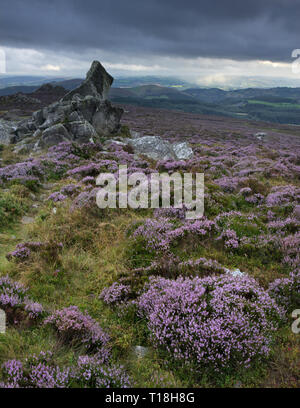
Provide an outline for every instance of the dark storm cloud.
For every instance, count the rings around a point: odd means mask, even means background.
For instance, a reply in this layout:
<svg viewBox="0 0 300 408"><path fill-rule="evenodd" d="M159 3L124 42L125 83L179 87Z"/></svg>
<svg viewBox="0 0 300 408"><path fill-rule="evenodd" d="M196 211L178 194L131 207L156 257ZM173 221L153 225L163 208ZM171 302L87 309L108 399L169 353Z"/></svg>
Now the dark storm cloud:
<svg viewBox="0 0 300 408"><path fill-rule="evenodd" d="M300 0L210 0L51 0L28 0L0 0L0 46L20 47L79 52L83 50L101 49L106 51L137 56L157 55L187 57L222 57L236 59L260 59L278 61L289 61L293 48L300 48L300 26L299 22L300 8Z"/></svg>

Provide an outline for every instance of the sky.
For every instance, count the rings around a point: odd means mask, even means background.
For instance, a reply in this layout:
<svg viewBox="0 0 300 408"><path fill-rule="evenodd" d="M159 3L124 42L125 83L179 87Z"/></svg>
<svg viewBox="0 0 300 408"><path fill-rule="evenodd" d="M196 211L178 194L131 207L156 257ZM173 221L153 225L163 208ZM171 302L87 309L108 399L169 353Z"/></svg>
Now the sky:
<svg viewBox="0 0 300 408"><path fill-rule="evenodd" d="M225 83L241 76L275 79L279 78L291 84L296 81L300 81L300 57L298 62L296 57L300 54L300 0L143 0L0 0L0 59L5 53L6 61L6 73L10 75L45 75L69 77L84 77L93 59L99 60L111 74L117 77L135 75L143 76L148 75L174 76L209 86L220 83Z"/></svg>

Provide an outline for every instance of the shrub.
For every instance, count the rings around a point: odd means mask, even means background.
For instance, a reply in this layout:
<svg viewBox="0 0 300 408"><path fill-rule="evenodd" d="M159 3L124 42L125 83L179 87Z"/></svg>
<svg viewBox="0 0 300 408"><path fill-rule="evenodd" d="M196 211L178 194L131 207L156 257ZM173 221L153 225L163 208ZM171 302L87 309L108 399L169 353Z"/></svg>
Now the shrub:
<svg viewBox="0 0 300 408"><path fill-rule="evenodd" d="M47 242L28 242L17 244L16 249L5 256L9 261L13 260L17 262L23 262L29 258L32 253L38 253L40 257L48 261L57 261L60 253L64 244L51 241Z"/></svg>
<svg viewBox="0 0 300 408"><path fill-rule="evenodd" d="M106 303L110 305L112 305L123 302L128 299L128 296L130 292L130 287L127 285L122 284L115 282L109 287L107 287L103 289L99 297L101 299Z"/></svg>
<svg viewBox="0 0 300 408"><path fill-rule="evenodd" d="M159 277L150 279L148 286L137 302L140 315L146 317L151 335L156 344L163 347L177 359L195 364L198 368L209 365L218 371L226 368L249 367L253 360L260 357L265 357L269 354L272 335L282 317L282 311L270 297L267 292L262 289L254 279L247 276L237 277L226 274L225 275L202 278L179 278L175 280L171 280Z"/></svg>
<svg viewBox="0 0 300 408"><path fill-rule="evenodd" d="M53 360L52 353L48 352L42 352L37 356L34 355L27 359L26 359L24 364L18 360L9 360L2 365L2 371L4 379L4 383L0 383L1 388L64 388L68 386L71 380L69 368L61 369L56 365L54 364Z"/></svg>
<svg viewBox="0 0 300 408"><path fill-rule="evenodd" d="M9 324L18 324L22 321L26 319L33 320L41 318L45 314L43 307L38 303L32 301L27 295L28 289L21 284L17 282L12 281L8 276L3 276L5 277L0 277L0 305L5 311L7 316L7 320Z"/></svg>
<svg viewBox="0 0 300 408"><path fill-rule="evenodd" d="M52 352L41 352L38 356L34 355L26 359L24 363L19 360L10 360L5 362L2 366L2 374L3 382L0 382L0 388L69 388L73 387L94 388L107 388L116 387L121 388L130 387L129 377L121 366L109 366L103 365L102 359L97 356L80 356L74 366L66 367L61 368L55 364Z"/></svg>
<svg viewBox="0 0 300 408"><path fill-rule="evenodd" d="M104 362L107 360L109 355L109 350L108 343L110 338L102 329L97 322L86 313L82 313L77 306L70 306L63 309L55 311L52 315L45 319L44 323L45 325L49 324L54 327L63 343L72 345L73 346L83 346L87 352L97 352Z"/></svg>
<svg viewBox="0 0 300 408"><path fill-rule="evenodd" d="M23 203L21 199L14 195L8 192L2 193L1 191L0 198L0 231L4 227L17 220L17 218L23 214L26 207L25 203Z"/></svg>
<svg viewBox="0 0 300 408"><path fill-rule="evenodd" d="M125 388L130 387L130 383L129 378L125 372L122 366L107 366L103 365L102 361L96 356L80 356L78 359L77 365L74 370L73 376L78 386L85 388L87 387L92 388Z"/></svg>
<svg viewBox="0 0 300 408"><path fill-rule="evenodd" d="M278 305L282 306L287 312L289 312L299 307L300 303L300 269L292 271L288 278L283 278L277 279L270 283L268 290L269 295L274 298Z"/></svg>

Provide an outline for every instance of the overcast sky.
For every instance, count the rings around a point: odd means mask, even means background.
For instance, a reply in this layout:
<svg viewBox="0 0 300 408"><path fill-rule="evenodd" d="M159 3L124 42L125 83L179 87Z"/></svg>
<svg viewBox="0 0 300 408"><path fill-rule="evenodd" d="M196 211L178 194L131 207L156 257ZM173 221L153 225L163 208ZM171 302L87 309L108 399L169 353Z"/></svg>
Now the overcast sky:
<svg viewBox="0 0 300 408"><path fill-rule="evenodd" d="M227 75L251 75L300 79L300 74L292 73L291 64L294 60L291 56L292 50L300 48L300 0L114 0L0 0L0 48L6 52L7 74L24 74L66 76L84 76L92 60L99 59L114 76L139 75L169 75L211 83L216 80L225 81Z"/></svg>

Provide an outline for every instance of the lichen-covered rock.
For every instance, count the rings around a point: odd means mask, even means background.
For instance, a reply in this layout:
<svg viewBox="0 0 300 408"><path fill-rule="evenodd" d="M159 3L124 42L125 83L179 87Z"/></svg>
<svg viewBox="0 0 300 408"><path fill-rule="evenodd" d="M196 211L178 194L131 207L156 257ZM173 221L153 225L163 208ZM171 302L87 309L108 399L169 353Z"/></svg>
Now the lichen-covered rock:
<svg viewBox="0 0 300 408"><path fill-rule="evenodd" d="M138 154L142 154L154 160L185 160L191 158L193 155L193 151L186 142L181 143L171 144L169 141L165 140L158 136L145 136L141 137L136 137L131 139L127 139L128 144L133 148L134 152Z"/></svg>
<svg viewBox="0 0 300 408"><path fill-rule="evenodd" d="M185 160L191 158L193 155L193 151L191 147L190 148L186 142L181 142L183 143L179 143L173 144L173 148L176 158L180 160Z"/></svg>
<svg viewBox="0 0 300 408"><path fill-rule="evenodd" d="M11 122L0 119L0 144L9 144L13 141L13 137L12 133L15 129L15 123L13 122Z"/></svg>
<svg viewBox="0 0 300 408"><path fill-rule="evenodd" d="M129 144L133 148L135 153L142 154L154 160L162 160L175 159L175 154L172 148L172 146L168 141L164 140L158 136L144 136L142 137L128 140Z"/></svg>
<svg viewBox="0 0 300 408"><path fill-rule="evenodd" d="M37 143L36 147L38 148L42 148L51 146L56 145L62 142L66 141L70 141L70 136L66 128L61 124L57 124L52 126L48 128L43 132L41 137Z"/></svg>

